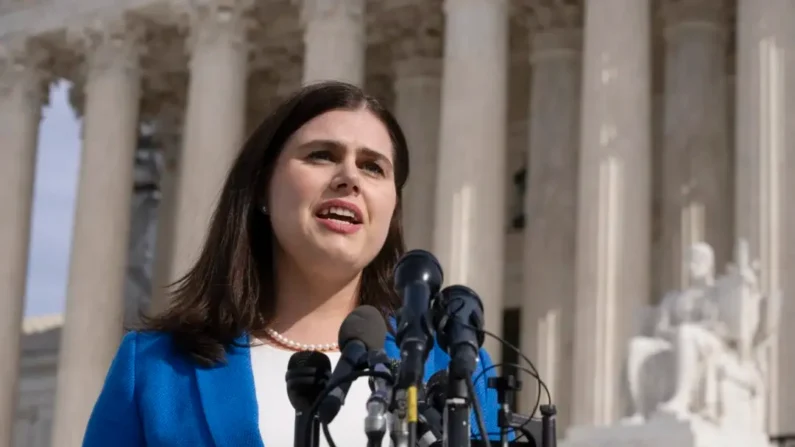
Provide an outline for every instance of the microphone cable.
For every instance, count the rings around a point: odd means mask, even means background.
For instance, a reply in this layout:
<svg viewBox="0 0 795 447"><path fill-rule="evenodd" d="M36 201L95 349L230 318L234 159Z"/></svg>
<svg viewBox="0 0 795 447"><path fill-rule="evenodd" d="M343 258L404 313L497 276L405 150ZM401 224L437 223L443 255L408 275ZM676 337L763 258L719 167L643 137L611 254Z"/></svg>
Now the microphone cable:
<svg viewBox="0 0 795 447"><path fill-rule="evenodd" d="M507 366L514 368L523 372L534 378L538 384L537 398L533 410L530 414L531 418L535 414L540 404L541 395L545 393L546 397L547 403L551 405L551 396L546 384L529 368L516 363L506 362L493 364L487 368L483 369L476 377L474 381L476 383L488 372L494 369Z"/></svg>
<svg viewBox="0 0 795 447"><path fill-rule="evenodd" d="M482 440L486 447L491 447L487 429L483 417L483 410L480 404L474 385L471 375L465 379L466 386L467 386L471 401L471 407L473 408Z"/></svg>
<svg viewBox="0 0 795 447"><path fill-rule="evenodd" d="M552 405L551 396L546 384L529 368L516 363L506 362L493 364L479 373L474 381L476 383L488 372L496 368L508 366L515 368L529 375L535 379L538 384L538 389L536 401L532 413L526 422L519 427L513 427L506 431L508 435L517 435L513 442L517 441L526 436L525 430L530 423L533 422L532 417L536 412L539 407L543 390L548 404ZM500 435L501 433L488 432L489 436L494 435Z"/></svg>
<svg viewBox="0 0 795 447"><path fill-rule="evenodd" d="M474 384L484 376L486 372L501 366L514 366L518 369L527 373L536 380L538 389L536 403L525 425L531 422L539 406L543 389L547 397L547 401L551 405L551 395L545 382L541 379L537 369L531 360L516 346L499 336L484 329L461 322L462 326L481 333L498 341L503 345L514 352L529 365L529 368L523 367L519 365L512 365L508 363L502 363L494 364L480 372L477 377L473 382L473 386L469 392L474 396L472 403L477 417L480 412L482 417L482 409L478 403L474 394ZM481 439L488 445L488 437L493 433L488 433L483 427L479 427ZM461 298L453 298L448 305L448 309L456 300L460 301L460 305L462 308L465 304ZM451 316L455 314L455 309L446 313ZM511 434L515 433L518 429L512 429ZM515 440L524 436L523 432ZM477 425L481 425L482 420L479 420Z"/></svg>
<svg viewBox="0 0 795 447"><path fill-rule="evenodd" d="M391 374L385 371L361 370L363 371L355 371L347 375L335 380L329 382L324 390L317 398L308 412L308 419L305 425L305 430L311 430L311 419L317 414L323 400L335 389L340 385L347 382L352 382L361 377L372 377L381 378L387 381L394 386L394 380ZM322 430L325 438L330 447L336 447L327 425L327 423L322 423ZM312 447L308 445L305 447Z"/></svg>
<svg viewBox="0 0 795 447"><path fill-rule="evenodd" d="M518 441L525 436L524 428L532 421L539 406L543 390L547 397L547 401L550 405L552 402L551 395L545 382L541 379L536 367L533 363L518 347L498 336L486 330L480 329L484 334L498 341L506 347L513 351L523 360L529 365L529 368L516 364L508 363L500 363L494 364L479 373L478 378L485 376L486 372L501 366L511 366L515 367L519 370L526 373L535 379L538 387L537 397L535 405L528 419L522 427L510 430L510 434L514 434L518 431L521 431L513 441ZM493 433L488 433L486 437Z"/></svg>

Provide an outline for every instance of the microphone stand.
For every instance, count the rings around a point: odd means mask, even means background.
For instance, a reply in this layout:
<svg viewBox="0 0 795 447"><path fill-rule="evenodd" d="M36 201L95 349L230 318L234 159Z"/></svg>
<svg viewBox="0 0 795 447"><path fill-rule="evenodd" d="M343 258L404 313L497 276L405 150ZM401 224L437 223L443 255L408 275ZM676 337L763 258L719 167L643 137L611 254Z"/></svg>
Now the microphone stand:
<svg viewBox="0 0 795 447"><path fill-rule="evenodd" d="M511 421L513 413L510 408L509 402L513 400L516 391L520 391L522 387L522 382L513 375L508 375L504 377L492 377L488 379L488 387L496 390L498 398L499 407L498 414L498 425L500 428L500 447L508 447L508 430L512 428Z"/></svg>
<svg viewBox="0 0 795 447"><path fill-rule="evenodd" d="M319 446L320 440L320 421L317 415L312 416L311 422L311 431L306 434L309 438L309 445L313 447ZM296 427L296 430L303 428L301 427ZM306 443L303 445L307 445ZM298 433L295 434L298 435Z"/></svg>
<svg viewBox="0 0 795 447"><path fill-rule="evenodd" d="M556 447L556 407L553 405L541 405L540 409L542 416L542 447Z"/></svg>
<svg viewBox="0 0 795 447"><path fill-rule="evenodd" d="M370 397L367 402L367 415L364 421L365 432L368 439L367 447L380 447L384 436L386 432L387 420L387 412L390 406L392 398L392 387L384 378L372 378L371 383L372 392ZM370 369L374 371L390 373L391 372L387 364L389 360L385 353L381 352L372 352L368 354L368 365Z"/></svg>
<svg viewBox="0 0 795 447"><path fill-rule="evenodd" d="M541 420L532 419L528 416L513 412L510 408L509 402L513 400L514 394L522 389L522 382L513 375L509 375L502 377L492 377L488 379L488 387L496 390L500 408L498 412L498 425L500 429L500 447L519 446L556 447L556 407L552 405L540 405L540 411L542 415ZM519 431L527 438L529 442L507 441L509 430Z"/></svg>
<svg viewBox="0 0 795 447"><path fill-rule="evenodd" d="M393 402L392 413L393 417L391 423L390 438L392 442L392 447L409 447L410 432L407 417L406 390L395 389L395 398Z"/></svg>
<svg viewBox="0 0 795 447"><path fill-rule="evenodd" d="M444 446L455 447L466 446L470 446L471 442L470 431L470 402L469 389L467 385L466 372L460 371L462 365L454 357L449 364L449 378L447 394L443 418L445 431Z"/></svg>

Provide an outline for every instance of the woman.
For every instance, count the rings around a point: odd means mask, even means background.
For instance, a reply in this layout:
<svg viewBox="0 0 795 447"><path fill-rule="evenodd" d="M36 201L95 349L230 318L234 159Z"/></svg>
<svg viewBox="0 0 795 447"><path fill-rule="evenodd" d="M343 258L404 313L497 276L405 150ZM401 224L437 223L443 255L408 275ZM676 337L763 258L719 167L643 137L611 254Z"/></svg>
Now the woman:
<svg viewBox="0 0 795 447"><path fill-rule="evenodd" d="M408 153L404 136L394 117L375 100L352 85L334 82L305 87L279 107L254 131L232 166L222 190L201 255L189 273L177 284L169 311L148 321L145 330L128 333L123 339L89 423L84 446L283 447L293 445L294 412L287 398L284 374L291 354L299 350L321 350L335 363L340 358L336 343L340 322L358 305L371 304L391 318L401 304L390 283L392 270L404 250L400 212L401 190L408 176ZM353 384L345 405L329 427L338 446L366 445L363 423L369 388L365 379ZM489 431L496 431L496 398L481 381L477 385ZM426 378L446 366L449 359L437 346L429 357ZM387 336L386 351L392 357L400 356L393 337ZM480 368L491 364L484 352Z"/></svg>

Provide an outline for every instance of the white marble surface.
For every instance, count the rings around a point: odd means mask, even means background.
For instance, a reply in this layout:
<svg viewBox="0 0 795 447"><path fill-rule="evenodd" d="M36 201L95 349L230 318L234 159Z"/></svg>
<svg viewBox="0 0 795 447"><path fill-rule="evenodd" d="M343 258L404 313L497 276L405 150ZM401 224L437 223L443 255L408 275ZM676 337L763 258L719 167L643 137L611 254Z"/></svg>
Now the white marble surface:
<svg viewBox="0 0 795 447"><path fill-rule="evenodd" d="M720 447L766 447L771 446L765 433L737 430L719 430L712 425L701 421L678 421L671 418L657 418L644 425L599 427L582 427L569 430L564 441L559 442L559 447Z"/></svg>

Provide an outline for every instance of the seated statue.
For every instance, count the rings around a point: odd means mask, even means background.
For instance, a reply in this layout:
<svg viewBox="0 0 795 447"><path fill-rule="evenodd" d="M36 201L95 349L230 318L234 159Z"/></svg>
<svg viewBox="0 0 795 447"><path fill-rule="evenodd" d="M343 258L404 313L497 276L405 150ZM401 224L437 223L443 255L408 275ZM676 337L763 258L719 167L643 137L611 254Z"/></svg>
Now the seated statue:
<svg viewBox="0 0 795 447"><path fill-rule="evenodd" d="M703 243L693 244L687 255L690 287L682 292L667 294L660 306L656 327L651 337L635 337L630 343L627 366L628 382L634 413L625 423L640 423L653 414L665 413L680 419L697 417L718 425L745 424L754 429L761 429L760 415L764 415L764 357L771 333L770 310L763 312L763 301L756 275L748 262L747 245L742 242L738 244L736 264L730 267L727 274L716 281L714 277L714 255L710 246Z"/></svg>

